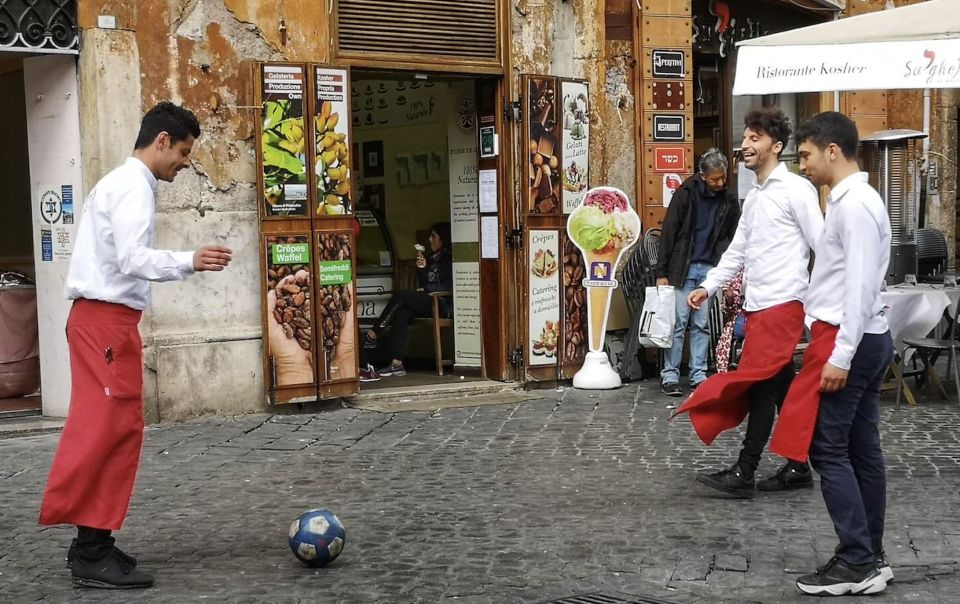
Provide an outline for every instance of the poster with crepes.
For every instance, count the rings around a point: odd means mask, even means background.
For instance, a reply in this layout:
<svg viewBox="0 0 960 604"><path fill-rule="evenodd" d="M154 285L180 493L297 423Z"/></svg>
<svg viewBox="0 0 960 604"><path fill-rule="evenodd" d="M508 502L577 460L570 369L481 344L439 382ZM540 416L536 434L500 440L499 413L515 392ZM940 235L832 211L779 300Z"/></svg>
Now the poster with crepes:
<svg viewBox="0 0 960 604"><path fill-rule="evenodd" d="M528 296L529 316L528 334L529 366L539 366L556 365L561 354L560 345L561 289L560 272L560 230L530 230L528 250Z"/></svg>
<svg viewBox="0 0 960 604"><path fill-rule="evenodd" d="M281 387L312 384L316 381L314 355L315 344L313 322L310 236L306 233L266 236L264 248L266 256L266 316L265 345L272 364L271 372L275 379L274 386Z"/></svg>

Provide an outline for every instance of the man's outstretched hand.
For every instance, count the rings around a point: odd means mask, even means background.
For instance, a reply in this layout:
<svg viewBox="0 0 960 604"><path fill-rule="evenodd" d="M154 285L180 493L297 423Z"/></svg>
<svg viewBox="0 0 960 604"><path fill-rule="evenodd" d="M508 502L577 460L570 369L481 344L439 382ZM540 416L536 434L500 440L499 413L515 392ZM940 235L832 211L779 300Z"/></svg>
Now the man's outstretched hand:
<svg viewBox="0 0 960 604"><path fill-rule="evenodd" d="M193 259L193 266L195 271L220 271L230 264L232 257L232 250L226 247L214 245L205 245L196 250Z"/></svg>
<svg viewBox="0 0 960 604"><path fill-rule="evenodd" d="M687 298L687 303L689 307L695 310L699 310L702 304L709 296L707 290L701 287L690 292Z"/></svg>

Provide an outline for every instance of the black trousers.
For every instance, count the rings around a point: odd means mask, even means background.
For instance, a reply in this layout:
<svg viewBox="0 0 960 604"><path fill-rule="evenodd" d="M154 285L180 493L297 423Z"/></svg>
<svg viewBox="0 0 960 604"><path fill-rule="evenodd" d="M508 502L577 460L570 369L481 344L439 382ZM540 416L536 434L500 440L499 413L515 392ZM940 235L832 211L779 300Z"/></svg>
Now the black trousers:
<svg viewBox="0 0 960 604"><path fill-rule="evenodd" d="M739 460L742 466L746 466L753 471L758 467L764 448L771 434L776 416L780 409L795 375L794 363L791 361L781 369L779 373L767 380L756 384L748 391L749 409L747 427L739 456Z"/></svg>
<svg viewBox="0 0 960 604"><path fill-rule="evenodd" d="M388 326L392 327L392 358L402 361L406 353L409 335L409 326L415 318L426 318L432 316L433 308L433 300L430 294L420 291L399 291L393 297L384 310L374 327L373 331L379 336Z"/></svg>

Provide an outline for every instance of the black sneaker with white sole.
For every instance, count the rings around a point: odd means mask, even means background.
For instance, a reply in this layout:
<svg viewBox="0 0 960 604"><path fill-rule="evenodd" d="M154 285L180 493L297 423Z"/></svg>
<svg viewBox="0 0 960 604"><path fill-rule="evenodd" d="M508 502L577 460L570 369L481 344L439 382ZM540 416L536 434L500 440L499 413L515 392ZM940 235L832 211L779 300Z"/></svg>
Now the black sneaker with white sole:
<svg viewBox="0 0 960 604"><path fill-rule="evenodd" d="M825 566L810 574L799 577L796 583L799 590L806 594L821 596L865 595L875 594L885 590L887 583L874 563L860 565L852 565L835 555Z"/></svg>
<svg viewBox="0 0 960 604"><path fill-rule="evenodd" d="M664 382L661 386L662 393L672 397L680 397L684 394L678 383L674 382Z"/></svg>
<svg viewBox="0 0 960 604"><path fill-rule="evenodd" d="M378 374L383 377L398 376L405 376L406 372L404 367L402 363L392 363L378 370Z"/></svg>

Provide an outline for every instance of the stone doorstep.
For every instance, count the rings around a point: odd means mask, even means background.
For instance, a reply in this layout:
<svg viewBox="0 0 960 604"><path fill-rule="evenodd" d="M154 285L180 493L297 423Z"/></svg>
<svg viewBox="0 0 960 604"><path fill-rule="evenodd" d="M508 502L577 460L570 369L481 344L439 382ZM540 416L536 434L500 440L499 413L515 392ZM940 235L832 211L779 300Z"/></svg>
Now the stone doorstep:
<svg viewBox="0 0 960 604"><path fill-rule="evenodd" d="M65 422L65 418L60 418L36 415L31 416L0 418L0 439L28 436L61 431Z"/></svg>
<svg viewBox="0 0 960 604"><path fill-rule="evenodd" d="M460 383L428 385L409 387L383 388L342 398L344 404L349 407L360 407L376 403L394 403L400 405L438 399L456 399L467 397L504 393L523 392L523 385L518 382L502 382L490 380Z"/></svg>

